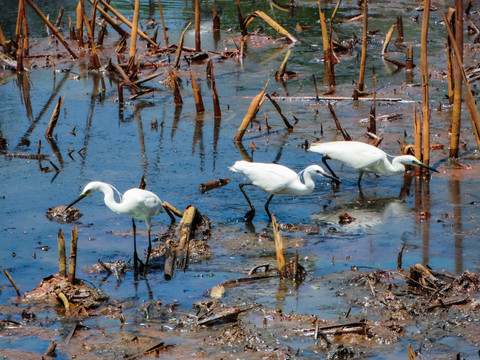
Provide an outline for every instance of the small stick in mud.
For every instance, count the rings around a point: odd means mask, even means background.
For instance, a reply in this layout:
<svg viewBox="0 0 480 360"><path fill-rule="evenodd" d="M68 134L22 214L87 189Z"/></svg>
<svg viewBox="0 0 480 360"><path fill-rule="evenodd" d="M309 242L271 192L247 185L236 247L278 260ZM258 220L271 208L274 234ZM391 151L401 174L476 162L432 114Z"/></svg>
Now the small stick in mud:
<svg viewBox="0 0 480 360"><path fill-rule="evenodd" d="M21 298L21 294L18 288L13 279L10 275L8 271L4 268L3 269L3 270L8 279L14 288L19 298L20 296Z"/></svg>
<svg viewBox="0 0 480 360"><path fill-rule="evenodd" d="M214 180L205 183L201 183L199 186L199 191L202 195L203 194L211 190L222 187L226 185L230 182L230 179L226 178L220 178L222 179Z"/></svg>
<svg viewBox="0 0 480 360"><path fill-rule="evenodd" d="M395 24L392 24L388 32L387 33L383 46L381 52L381 56L384 56L387 50L389 44L391 40L394 30L396 26Z"/></svg>
<svg viewBox="0 0 480 360"><path fill-rule="evenodd" d="M77 253L77 242L78 238L77 233L77 226L76 224L73 230L72 229L71 246L71 250L69 264L68 277L68 281L72 284L76 283L75 282L76 263Z"/></svg>
<svg viewBox="0 0 480 360"><path fill-rule="evenodd" d="M64 234L62 229L60 228L58 232L58 239L59 259L59 275L62 277L66 277L66 252Z"/></svg>
<svg viewBox="0 0 480 360"><path fill-rule="evenodd" d="M69 313L70 311L70 304L67 298L63 292L60 292L58 295L58 296L62 302L64 306L66 313Z"/></svg>
<svg viewBox="0 0 480 360"><path fill-rule="evenodd" d="M281 279L286 278L285 263L286 265L284 247L282 235L279 230L275 215L272 215L272 225L274 234L274 238L276 253L278 272Z"/></svg>
<svg viewBox="0 0 480 360"><path fill-rule="evenodd" d="M397 258L397 269L400 270L402 269L402 264L403 252L405 248L406 245L404 244L403 243L402 247L399 252Z"/></svg>
<svg viewBox="0 0 480 360"><path fill-rule="evenodd" d="M193 74L192 70L190 70L190 74L192 87L194 98L195 103L196 107L196 111L197 113L201 113L205 111L205 110L201 93L200 89L196 83Z"/></svg>
<svg viewBox="0 0 480 360"><path fill-rule="evenodd" d="M275 79L278 80L283 78L286 74L287 73L286 70L287 61L291 52L291 48L289 47L285 55L284 59L281 64L279 68L275 74Z"/></svg>

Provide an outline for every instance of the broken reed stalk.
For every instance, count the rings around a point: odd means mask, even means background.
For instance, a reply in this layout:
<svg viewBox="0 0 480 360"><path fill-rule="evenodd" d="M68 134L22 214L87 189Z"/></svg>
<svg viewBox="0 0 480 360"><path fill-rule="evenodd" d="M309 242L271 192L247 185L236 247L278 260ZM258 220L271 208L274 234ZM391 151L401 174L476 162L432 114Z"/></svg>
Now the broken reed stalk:
<svg viewBox="0 0 480 360"><path fill-rule="evenodd" d="M76 283L75 282L76 265L77 251L77 242L78 238L77 233L77 226L76 224L73 230L72 229L71 242L71 249L69 262L68 277L68 281L72 284Z"/></svg>
<svg viewBox="0 0 480 360"><path fill-rule="evenodd" d="M164 279L168 281L169 281L173 278L174 264L174 254L171 245L172 241L168 239L166 245L165 250L164 271Z"/></svg>
<svg viewBox="0 0 480 360"><path fill-rule="evenodd" d="M133 27L132 23L116 10L108 3L104 0L100 0L100 2L106 7L104 8L110 11L117 17L126 25L131 28ZM159 46L148 36L142 31L139 29L137 29L137 33L145 40L155 47ZM103 15L103 13L101 9L101 8L98 3L97 7ZM89 0L90 1L93 5L93 0Z"/></svg>
<svg viewBox="0 0 480 360"><path fill-rule="evenodd" d="M177 77L172 69L169 70L170 74L171 84L172 84L174 96L174 101L176 106L180 106L183 105L183 102L178 83L178 81Z"/></svg>
<svg viewBox="0 0 480 360"><path fill-rule="evenodd" d="M286 67L288 58L291 52L291 48L289 47L287 51L283 61L279 69L275 74L275 79L278 80L284 77L286 73Z"/></svg>
<svg viewBox="0 0 480 360"><path fill-rule="evenodd" d="M53 25L45 16L35 4L32 0L26 0L28 3L41 18L44 22L55 35L66 49L72 56L74 59L78 59L78 57L70 48L68 44L63 37Z"/></svg>
<svg viewBox="0 0 480 360"><path fill-rule="evenodd" d="M129 74L132 72L135 66L135 60L137 37L138 30L139 14L140 0L135 0L134 13L130 42L129 55L129 61L126 73Z"/></svg>
<svg viewBox="0 0 480 360"><path fill-rule="evenodd" d="M179 66L180 58L184 41L185 37L185 34L188 28L191 24L191 22L190 21L182 32L177 49L173 67L176 68L180 67Z"/></svg>
<svg viewBox="0 0 480 360"><path fill-rule="evenodd" d="M60 292L58 295L58 296L62 302L64 306L66 313L69 313L70 311L70 304L67 298L63 292Z"/></svg>
<svg viewBox="0 0 480 360"><path fill-rule="evenodd" d="M234 138L233 142L241 142L244 135L248 126L253 118L255 117L259 110L261 105L264 101L266 89L268 85L268 81L263 91L254 97L244 118Z"/></svg>
<svg viewBox="0 0 480 360"><path fill-rule="evenodd" d="M452 119L450 149L450 157L458 158L459 150L459 142L461 123L461 113L462 91L462 69L461 64L463 61L463 4L462 0L455 0L455 13L454 20L455 24L454 28L455 32L455 39L461 62L455 61L454 66L454 89L453 100Z"/></svg>
<svg viewBox="0 0 480 360"><path fill-rule="evenodd" d="M167 210L169 211L178 217L181 218L183 217L183 213L172 205L165 201L162 204L163 208L167 211Z"/></svg>
<svg viewBox="0 0 480 360"><path fill-rule="evenodd" d="M62 6L59 10L59 12L57 16L57 18L54 24L54 27L60 27L61 22L64 14L64 9Z"/></svg>
<svg viewBox="0 0 480 360"><path fill-rule="evenodd" d="M407 72L411 72L413 69L413 46L411 45L407 48L406 53L406 64L405 62Z"/></svg>
<svg viewBox="0 0 480 360"><path fill-rule="evenodd" d="M220 17L219 17L216 5L216 1L214 0L213 1L213 10L212 29L214 32L220 30Z"/></svg>
<svg viewBox="0 0 480 360"><path fill-rule="evenodd" d="M163 13L163 9L161 1L162 0L158 0L159 9L160 13L160 17L161 17L163 33L164 35L165 46L168 50L168 39L167 35L165 22Z"/></svg>
<svg viewBox="0 0 480 360"><path fill-rule="evenodd" d="M396 40L396 43L403 43L404 39L403 23L403 19L401 15L397 15L397 30L398 36Z"/></svg>
<svg viewBox="0 0 480 360"><path fill-rule="evenodd" d="M416 107L415 103L413 108L414 114L414 147L415 157L420 161L424 160L423 159L422 154L422 133L421 122L420 117L416 108ZM421 171L419 167L415 167L415 175L419 175Z"/></svg>
<svg viewBox="0 0 480 360"><path fill-rule="evenodd" d="M246 25L243 17L241 8L239 0L236 0L237 11L237 15L242 36L248 35L247 34L246 29Z"/></svg>
<svg viewBox="0 0 480 360"><path fill-rule="evenodd" d="M447 54L447 70L448 88L449 104L453 106L454 98L454 67L453 48L451 44L451 41L447 33L447 42L446 46ZM448 19L451 24L455 9L449 8Z"/></svg>
<svg viewBox="0 0 480 360"><path fill-rule="evenodd" d="M76 10L76 38L79 42L79 46L83 46L83 23L84 19L83 14L84 3L83 0L79 0Z"/></svg>
<svg viewBox="0 0 480 360"><path fill-rule="evenodd" d="M8 279L14 288L19 298L20 296L21 298L21 294L18 288L13 279L10 275L8 271L4 268L3 269L3 270Z"/></svg>
<svg viewBox="0 0 480 360"><path fill-rule="evenodd" d="M221 115L222 115L219 101L219 97L217 92L215 78L214 73L213 62L209 58L207 65L209 69L209 73L211 77L212 85L212 93L214 112L214 117L217 118L221 117Z"/></svg>
<svg viewBox="0 0 480 360"><path fill-rule="evenodd" d="M332 105L330 104L332 103L328 103L328 107L331 114L336 125L337 131L337 132L341 133L345 141L349 141L353 140L351 138L346 131L344 131L340 123Z"/></svg>
<svg viewBox="0 0 480 360"><path fill-rule="evenodd" d="M204 112L205 110L201 93L200 89L195 82L192 70L190 70L192 88L196 107L196 112L199 113Z"/></svg>
<svg viewBox="0 0 480 360"><path fill-rule="evenodd" d="M59 275L62 277L66 277L66 255L65 240L63 230L60 228L58 232L58 239L59 259Z"/></svg>
<svg viewBox="0 0 480 360"><path fill-rule="evenodd" d="M99 6L97 1L89 0L90 3L95 6L96 3L96 9L100 12L105 21L122 37L130 36L129 35L126 31L122 29L120 25L109 15L107 13L104 9Z"/></svg>
<svg viewBox="0 0 480 360"><path fill-rule="evenodd" d="M364 0L363 3L364 8L363 11L363 29L362 48L359 79L358 84L358 91L364 91L364 83L365 73L366 59L367 47L368 25L368 1Z"/></svg>
<svg viewBox="0 0 480 360"><path fill-rule="evenodd" d="M263 11L257 10L258 11L254 11L244 22L245 30L247 26L254 18L259 17L263 19L266 22L280 34L286 38L288 42L295 43L300 42L284 28L269 16L265 13Z"/></svg>
<svg viewBox="0 0 480 360"><path fill-rule="evenodd" d="M460 66L463 83L465 86L465 101L472 125L478 147L480 147L480 118L474 98L469 84L466 77L465 72L463 68L463 63L460 57L460 53L451 28L449 24L445 14L443 12L442 15L448 35L451 40L455 55L456 59Z"/></svg>
<svg viewBox="0 0 480 360"><path fill-rule="evenodd" d="M50 138L52 138L53 132L57 123L60 113L64 98L60 97L59 97L53 113L50 120L45 133L45 137Z"/></svg>
<svg viewBox="0 0 480 360"><path fill-rule="evenodd" d="M194 7L195 27L195 49L196 53L201 51L200 30L200 6L199 4L200 0L194 0Z"/></svg>
<svg viewBox="0 0 480 360"><path fill-rule="evenodd" d="M96 69L100 68L100 62L99 60L95 42L94 39L94 31L92 27L91 23L88 18L87 15L85 6L82 7L83 12L83 16L84 22L87 28L87 34L92 55L92 59L91 64L92 68Z"/></svg>
<svg viewBox="0 0 480 360"><path fill-rule="evenodd" d="M19 0L18 4L17 19L15 31L15 41L18 45L19 44L21 37L22 28L23 20L23 10L24 2L23 0Z"/></svg>
<svg viewBox="0 0 480 360"><path fill-rule="evenodd" d="M28 56L29 52L29 31L27 19L27 12L25 0L21 0L23 4L22 9L23 7L22 13L23 11L23 22L22 20L23 35L22 39L23 45L23 52L22 57Z"/></svg>
<svg viewBox="0 0 480 360"><path fill-rule="evenodd" d="M323 45L324 59L324 75L329 74L330 61L329 50L330 45L329 40L326 23L325 16L325 15L321 9L321 2L322 1L318 0L319 13L319 17L321 28Z"/></svg>
<svg viewBox="0 0 480 360"><path fill-rule="evenodd" d="M429 165L430 136L429 135L429 93L428 82L429 78L428 69L427 46L428 38L429 14L430 10L430 0L424 0L424 4L421 39L421 65L422 87L422 106L423 128L423 162L427 165ZM422 170L428 173L428 170L424 169Z"/></svg>
<svg viewBox="0 0 480 360"><path fill-rule="evenodd" d="M282 235L279 230L275 215L272 215L272 224L274 235L274 240L276 252L277 265L280 278L283 279L286 277L286 270L285 265L286 265L283 239Z"/></svg>
<svg viewBox="0 0 480 360"><path fill-rule="evenodd" d="M397 25L393 24L392 25L386 35L386 36L381 52L381 56L384 56L387 50L389 44L391 40L394 30L396 26Z"/></svg>
<svg viewBox="0 0 480 360"><path fill-rule="evenodd" d="M194 227L196 217L199 215L196 208L190 204L184 212L181 220L179 224L181 228L181 234L180 239L175 252L175 258L176 266L181 268L185 270L187 264L189 248L190 237L193 232L193 225Z"/></svg>
<svg viewBox="0 0 480 360"><path fill-rule="evenodd" d="M271 102L274 106L284 122L289 132L293 131L293 126L289 123L287 119L283 114L281 109L277 102L268 94L265 94L265 95Z"/></svg>
<svg viewBox="0 0 480 360"><path fill-rule="evenodd" d="M318 101L319 99L319 95L316 79L314 74L312 74L313 84L314 82L315 96L315 100Z"/></svg>
<svg viewBox="0 0 480 360"><path fill-rule="evenodd" d="M1 26L0 27L0 44L1 44L3 48L5 53L8 53L8 50L6 40L3 32Z"/></svg>

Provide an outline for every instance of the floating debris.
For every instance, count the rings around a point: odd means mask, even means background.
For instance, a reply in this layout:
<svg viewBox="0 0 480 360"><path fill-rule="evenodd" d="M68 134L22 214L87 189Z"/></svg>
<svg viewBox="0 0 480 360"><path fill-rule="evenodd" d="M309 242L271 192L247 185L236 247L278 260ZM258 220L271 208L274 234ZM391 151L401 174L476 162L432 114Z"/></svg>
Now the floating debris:
<svg viewBox="0 0 480 360"><path fill-rule="evenodd" d="M53 208L49 208L45 214L47 218L51 221L59 223L71 223L78 220L83 214L79 210L74 207L69 207L67 210L67 207L62 205L63 206L58 206Z"/></svg>

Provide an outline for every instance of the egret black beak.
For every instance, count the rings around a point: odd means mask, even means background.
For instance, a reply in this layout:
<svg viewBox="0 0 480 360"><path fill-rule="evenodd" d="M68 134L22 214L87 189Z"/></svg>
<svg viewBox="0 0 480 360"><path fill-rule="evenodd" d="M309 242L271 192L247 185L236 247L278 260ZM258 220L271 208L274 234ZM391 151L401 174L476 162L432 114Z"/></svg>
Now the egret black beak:
<svg viewBox="0 0 480 360"><path fill-rule="evenodd" d="M418 166L425 168L431 171L439 173L438 172L437 170L422 163L419 163Z"/></svg>
<svg viewBox="0 0 480 360"><path fill-rule="evenodd" d="M86 194L81 194L78 198L68 205L65 209L66 210L73 206L75 204L80 201L88 195Z"/></svg>
<svg viewBox="0 0 480 360"><path fill-rule="evenodd" d="M321 175L332 180L337 181L335 182L341 183L340 179L339 179L336 177L325 172L323 173L319 172L317 172Z"/></svg>

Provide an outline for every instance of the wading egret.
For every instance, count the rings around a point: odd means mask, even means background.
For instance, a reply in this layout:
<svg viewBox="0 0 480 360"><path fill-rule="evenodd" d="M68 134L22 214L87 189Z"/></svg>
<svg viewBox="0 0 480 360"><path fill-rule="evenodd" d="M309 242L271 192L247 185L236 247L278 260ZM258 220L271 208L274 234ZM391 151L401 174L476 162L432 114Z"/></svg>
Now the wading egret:
<svg viewBox="0 0 480 360"><path fill-rule="evenodd" d="M123 195L111 185L100 181L94 181L87 184L78 198L68 205L67 209L84 198L96 192L102 192L104 195L104 201L108 208L116 213L130 216L132 218L134 241L134 267L136 272L137 266L137 261L141 262L138 258L136 247L136 231L135 220L144 221L148 231L149 246L144 271L147 268L152 247L151 242L151 219L163 211L162 203L158 196L149 191L138 188L133 188L126 191ZM120 197L120 202L116 202L114 198L114 189Z"/></svg>
<svg viewBox="0 0 480 360"><path fill-rule="evenodd" d="M332 141L334 142L314 143L311 144L309 151L323 154L322 161L334 177L337 177L326 161L330 159L338 161L348 166L359 170L358 186L360 184L363 173L368 172L386 175L395 175L405 173L405 165L419 166L430 170L438 173L438 171L422 163L412 155L393 156L388 154L376 147L365 143L354 141ZM388 157L392 158L392 162L388 161Z"/></svg>
<svg viewBox="0 0 480 360"><path fill-rule="evenodd" d="M265 209L271 221L271 215L267 207L275 194L308 195L314 190L315 184L313 180L313 176L322 176L336 180L339 180L326 173L324 169L317 165L311 165L298 173L285 166L271 163L265 163L242 161L236 161L229 169L235 172L243 174L250 182L238 185L251 208L244 217L245 222L251 221L255 215L255 209L243 188L246 185L253 185L265 192L271 194L265 205Z"/></svg>

